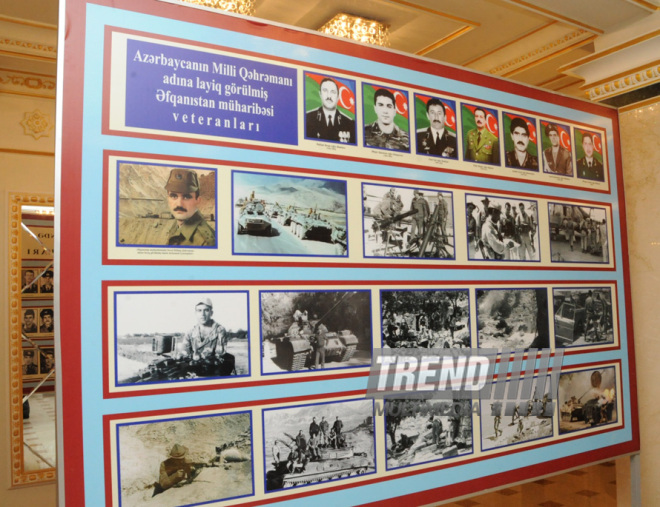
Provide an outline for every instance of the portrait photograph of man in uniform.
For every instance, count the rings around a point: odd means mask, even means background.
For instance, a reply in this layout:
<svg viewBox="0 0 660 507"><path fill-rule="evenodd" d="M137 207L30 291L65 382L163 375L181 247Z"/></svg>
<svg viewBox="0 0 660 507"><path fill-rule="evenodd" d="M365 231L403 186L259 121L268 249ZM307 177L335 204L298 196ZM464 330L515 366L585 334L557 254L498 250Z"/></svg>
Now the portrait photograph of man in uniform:
<svg viewBox="0 0 660 507"><path fill-rule="evenodd" d="M406 91L381 87L375 85L363 84L364 134L364 143L366 147L371 147L406 152L410 152L408 95Z"/></svg>
<svg viewBox="0 0 660 507"><path fill-rule="evenodd" d="M454 159L458 158L456 127L455 102L450 100L415 94L416 142L416 150L418 154Z"/></svg>
<svg viewBox="0 0 660 507"><path fill-rule="evenodd" d="M567 126L549 122L541 121L543 156L543 173L554 174L573 177L573 170L570 135L570 128Z"/></svg>
<svg viewBox="0 0 660 507"><path fill-rule="evenodd" d="M500 164L500 150L499 135L498 114L496 110L475 105L462 104L462 122L464 153L464 160L488 164Z"/></svg>
<svg viewBox="0 0 660 507"><path fill-rule="evenodd" d="M356 86L355 81L305 72L305 135L308 139L355 145L356 141L355 108L356 108L355 93Z"/></svg>
<svg viewBox="0 0 660 507"><path fill-rule="evenodd" d="M248 348L248 304L246 291L224 292L170 292L123 292L115 294L115 346L116 380L119 385L149 383L249 375Z"/></svg>
<svg viewBox="0 0 660 507"><path fill-rule="evenodd" d="M117 228L116 246L138 246L196 248L217 248L216 229L217 204L216 199L216 170L151 164L145 164L121 161L118 165Z"/></svg>
<svg viewBox="0 0 660 507"><path fill-rule="evenodd" d="M605 181L602 150L602 144L600 135L589 131L579 129L575 129L574 133L575 137L576 153L577 162L576 163L576 174L578 178L604 182Z"/></svg>
<svg viewBox="0 0 660 507"><path fill-rule="evenodd" d="M533 118L516 115L509 113L504 113L503 117L505 132L507 132L505 143L505 165L510 168L521 169L538 172L539 168L538 159L536 120Z"/></svg>

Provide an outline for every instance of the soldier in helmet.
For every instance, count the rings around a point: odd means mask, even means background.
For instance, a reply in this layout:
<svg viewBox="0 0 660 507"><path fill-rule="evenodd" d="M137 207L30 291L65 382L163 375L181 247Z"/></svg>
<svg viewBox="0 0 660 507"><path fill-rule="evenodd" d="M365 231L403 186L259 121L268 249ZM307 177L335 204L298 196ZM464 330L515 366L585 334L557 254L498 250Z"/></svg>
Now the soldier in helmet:
<svg viewBox="0 0 660 507"><path fill-rule="evenodd" d="M192 170L176 168L171 170L166 186L168 205L176 221L168 232L167 244L179 246L216 246L215 232L207 223L199 210L202 201L197 173Z"/></svg>

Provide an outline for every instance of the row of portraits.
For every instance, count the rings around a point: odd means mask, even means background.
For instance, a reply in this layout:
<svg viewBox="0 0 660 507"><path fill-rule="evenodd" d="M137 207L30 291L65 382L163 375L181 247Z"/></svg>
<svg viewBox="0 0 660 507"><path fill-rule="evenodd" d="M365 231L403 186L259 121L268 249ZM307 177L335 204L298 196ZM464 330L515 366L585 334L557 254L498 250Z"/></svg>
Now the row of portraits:
<svg viewBox="0 0 660 507"><path fill-rule="evenodd" d="M411 99L407 90L366 83L362 83L362 122L358 120L356 82L349 79L305 72L305 138L327 142L357 145L357 125L362 124L362 142L365 147L410 153L411 150L420 155L504 166L510 168L601 182L605 182L604 139L601 133L531 116L470 103L459 103L448 98L414 93ZM413 110L415 131L411 132Z"/></svg>
<svg viewBox="0 0 660 507"><path fill-rule="evenodd" d="M584 432L584 436L621 427L621 398L615 365L604 365L597 368L571 370L560 375L558 385L552 388L550 378L541 382L536 377L534 393L527 399L518 398L508 402L494 399L472 400L441 400L391 399L377 403L369 399L351 399L223 413L207 413L111 424L111 432L116 464L113 471L116 496L124 507L143 505L157 497L159 506L192 505L254 496L256 488L266 494L359 480L383 472L436 463L454 461L459 464L493 450L525 448L550 440L561 440L563 435ZM386 454L385 470L378 470L377 452ZM253 420L261 418L262 433L255 436ZM383 424L376 424L376 418L384 418Z"/></svg>
<svg viewBox="0 0 660 507"><path fill-rule="evenodd" d="M253 377L251 363L260 362L260 376L297 374L365 368L371 365L373 348L491 348L495 349L568 348L585 351L617 346L619 341L616 293L611 284L597 286L434 289L381 289L378 295L380 302L379 317L373 315L372 290L258 290L259 307L256 312L249 310L249 291L128 291L118 289L112 293L109 348L111 387L120 391L170 385L182 382ZM254 326L258 326L259 340L254 340ZM250 323L250 315L258 316L258 323ZM374 328L381 331L380 339L375 337Z"/></svg>
<svg viewBox="0 0 660 507"><path fill-rule="evenodd" d="M216 193L218 176L228 177L214 169L121 162L117 164L114 230L114 248L162 247L211 249L228 244L216 238L218 229L231 230L231 255L350 257L349 226L358 222L350 219L349 209L358 212L358 208L349 201L349 188L356 188L356 181L259 172L231 170L231 207L224 205L222 217L218 215L218 201L224 202ZM544 201L514 196L464 192L464 202L456 202L455 191L431 188L361 183L362 258L391 258L456 260L457 241L462 242L461 250L467 252L467 261L499 261L610 264L610 220L606 207L547 201L547 221L539 222L539 207ZM456 212L465 217L465 230L456 230ZM542 259L542 243L550 243L550 252Z"/></svg>
<svg viewBox="0 0 660 507"><path fill-rule="evenodd" d="M22 319L21 324L21 333L29 337L36 335L53 335L54 331L55 321L53 307L25 307L21 309L21 315Z"/></svg>
<svg viewBox="0 0 660 507"><path fill-rule="evenodd" d="M24 267L21 271L21 294L23 297L28 296L35 296L41 294L49 295L51 298L54 291L54 273L52 268L44 269L36 267Z"/></svg>
<svg viewBox="0 0 660 507"><path fill-rule="evenodd" d="M22 377L42 376L51 372L55 367L55 355L53 347L31 347L22 349Z"/></svg>

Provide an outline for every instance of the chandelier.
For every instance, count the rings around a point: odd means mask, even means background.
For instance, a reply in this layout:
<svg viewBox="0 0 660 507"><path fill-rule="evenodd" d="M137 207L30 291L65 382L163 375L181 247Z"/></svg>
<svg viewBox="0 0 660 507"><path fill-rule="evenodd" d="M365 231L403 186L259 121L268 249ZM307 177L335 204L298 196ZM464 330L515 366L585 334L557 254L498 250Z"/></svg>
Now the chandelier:
<svg viewBox="0 0 660 507"><path fill-rule="evenodd" d="M253 16L255 12L255 6L256 0L181 0L184 2L202 6L223 10L228 12L250 16Z"/></svg>
<svg viewBox="0 0 660 507"><path fill-rule="evenodd" d="M363 18L344 13L339 13L317 30L330 35L352 39L359 42L389 47L389 30L386 25L378 21Z"/></svg>

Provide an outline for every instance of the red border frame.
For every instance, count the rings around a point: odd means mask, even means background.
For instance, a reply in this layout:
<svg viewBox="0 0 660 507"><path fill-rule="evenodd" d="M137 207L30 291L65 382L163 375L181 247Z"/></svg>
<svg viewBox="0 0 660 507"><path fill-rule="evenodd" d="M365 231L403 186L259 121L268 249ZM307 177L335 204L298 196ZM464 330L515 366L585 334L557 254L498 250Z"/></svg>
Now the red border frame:
<svg viewBox="0 0 660 507"><path fill-rule="evenodd" d="M104 35L105 51L104 58L102 130L103 135L109 135L199 144L213 146L221 146L280 153L310 156L360 162L369 162L369 157L347 156L330 153L321 154L303 149L286 148L274 146L251 145L232 141L191 138L167 134L154 134L115 130L109 128L111 57L111 37L113 32L158 39L167 42L194 45L198 47L229 52L239 55L264 58L261 54L249 51L168 36L106 25ZM573 184L531 180L497 173L477 172L418 164L378 159L377 163L381 165L410 168L434 172L447 173L471 177L479 177L532 184L606 194L611 194L611 183L608 177L607 189L596 189ZM448 96L464 105L468 101L476 101L503 113L512 106L492 101L441 91L418 85L414 85L385 78L379 78L378 82L397 87L418 90L437 96ZM570 121L564 118L543 114L525 109L519 109L520 114L530 115L537 120L552 120L581 129L587 128L600 134L602 139L608 140L605 129L580 122ZM350 72L332 67L320 65L313 66L329 73L342 73L356 79L373 81L373 76L355 72ZM268 55L267 60L305 67L307 63L287 58ZM609 169L609 159L607 155L607 143L602 143L605 158ZM438 64L446 73L457 70ZM501 163L498 167L506 171L512 171ZM581 180L575 174L573 178L577 182ZM463 159L463 163L471 163ZM412 152L408 155L416 156Z"/></svg>
<svg viewBox="0 0 660 507"><path fill-rule="evenodd" d="M82 410L80 301L81 217L80 212L84 65L87 0L67 0L65 16L60 16L60 30L66 34L62 50L65 72L60 77L62 103L68 106L61 110L63 128L61 138L61 190L59 207L61 236L69 239L61 244L59 255L60 276L68 282L62 287L56 287L59 299L68 303L61 306L60 335L68 337L60 345L65 367L61 368L62 440L62 449L66 449L62 475L71 478L61 483L63 490L61 497L73 505L85 506L83 449L81 443L83 432ZM439 489L417 492L404 497L407 502L420 503L450 498L538 476L637 451L640 447L640 436L637 415L638 406L632 307L630 287L628 244L621 242L622 262L620 267L624 281L630 399L632 418L632 439L625 443L555 460L550 464L541 464L528 467L521 471L505 472ZM173 4L124 0L95 0L90 3L190 22L316 48L375 61L383 54L380 50L312 34L270 25L264 22L217 14ZM621 238L627 238L627 233L618 114L616 110L481 74L408 56L387 53L390 63L404 68L432 74L451 73L454 79L599 115L609 119L612 124ZM401 499L390 499L377 505L398 505Z"/></svg>
<svg viewBox="0 0 660 507"><path fill-rule="evenodd" d="M407 262L393 262L389 264L370 262L367 258L362 262L316 261L312 263L296 261L226 260L207 260L109 259L108 254L109 192L108 188L110 175L109 157L161 160L195 166L200 164L229 166L247 169L285 171L307 175L359 179L365 182L419 186L423 185L441 190L457 190L477 192L484 195L500 195L504 198L516 196L575 205L588 205L609 209L609 217L613 218L613 207L611 203L579 199L569 200L541 194L483 189L464 185L424 182L402 178L391 178L378 176L295 167L274 166L269 164L241 162L180 156L170 156L114 150L103 150L103 180L102 263L109 265L198 265L223 266L233 265L240 266L301 267L379 268L414 269L474 269L505 270L516 269L542 271L582 271L587 267L594 272L617 271L617 263L615 254L611 267L597 265L600 263L552 263L547 266L539 266L535 263L508 265L504 263L492 264L476 264L486 261L476 260L461 264L457 260L449 261L445 264L434 264ZM611 231L615 230L611 222ZM236 254L231 257L241 257Z"/></svg>

